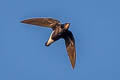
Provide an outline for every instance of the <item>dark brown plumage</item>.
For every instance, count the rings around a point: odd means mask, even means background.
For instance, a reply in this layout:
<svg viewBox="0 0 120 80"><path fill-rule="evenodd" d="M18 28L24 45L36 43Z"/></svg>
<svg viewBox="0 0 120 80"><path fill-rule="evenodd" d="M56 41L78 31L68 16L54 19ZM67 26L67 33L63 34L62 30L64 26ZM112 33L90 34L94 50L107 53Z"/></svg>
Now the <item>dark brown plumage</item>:
<svg viewBox="0 0 120 80"><path fill-rule="evenodd" d="M66 47L68 54L70 60L73 68L75 67L76 57L75 43L75 41L73 35L71 31L67 31L65 32L63 37L65 41Z"/></svg>
<svg viewBox="0 0 120 80"><path fill-rule="evenodd" d="M21 21L22 23L35 25L39 26L48 27L53 29L53 31L50 36L50 37L46 43L44 44L47 46L51 45L52 43L60 39L61 38L63 38L65 40L66 48L70 61L72 65L72 69L73 68L75 67L76 57L76 55L75 42L72 32L68 30L68 29L70 25L69 23L61 24L60 21L57 20L52 18L31 18L33 19L29 19Z"/></svg>
<svg viewBox="0 0 120 80"><path fill-rule="evenodd" d="M59 22L61 21L55 20L57 19L47 18L31 18L33 19L29 19L21 21L23 23L35 25L45 27L49 27L53 29L54 29L55 26L61 23Z"/></svg>

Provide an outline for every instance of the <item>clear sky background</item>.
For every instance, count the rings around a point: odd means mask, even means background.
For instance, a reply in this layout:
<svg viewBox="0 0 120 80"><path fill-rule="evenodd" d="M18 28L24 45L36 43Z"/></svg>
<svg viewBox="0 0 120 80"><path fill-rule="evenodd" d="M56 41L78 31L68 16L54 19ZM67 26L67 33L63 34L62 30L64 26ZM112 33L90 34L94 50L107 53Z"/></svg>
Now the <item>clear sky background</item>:
<svg viewBox="0 0 120 80"><path fill-rule="evenodd" d="M120 0L0 0L0 80L120 80ZM71 23L70 29L73 33L76 41L76 45L77 57L75 69L73 71L69 59L66 52L64 41L62 39L56 42L49 47L44 46L52 30L46 28L29 25L25 24L21 24L20 21L26 19L35 17L52 17L60 20L62 23L69 22Z"/></svg>

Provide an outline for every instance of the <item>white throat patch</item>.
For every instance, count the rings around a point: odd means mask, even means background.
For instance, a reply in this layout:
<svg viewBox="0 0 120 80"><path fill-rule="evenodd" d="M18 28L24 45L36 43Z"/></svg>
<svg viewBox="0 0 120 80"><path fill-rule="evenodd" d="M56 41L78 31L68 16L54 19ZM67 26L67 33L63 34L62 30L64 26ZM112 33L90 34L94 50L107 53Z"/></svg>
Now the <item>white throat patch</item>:
<svg viewBox="0 0 120 80"><path fill-rule="evenodd" d="M49 45L55 41L51 38L54 31L53 30L48 40L47 45Z"/></svg>

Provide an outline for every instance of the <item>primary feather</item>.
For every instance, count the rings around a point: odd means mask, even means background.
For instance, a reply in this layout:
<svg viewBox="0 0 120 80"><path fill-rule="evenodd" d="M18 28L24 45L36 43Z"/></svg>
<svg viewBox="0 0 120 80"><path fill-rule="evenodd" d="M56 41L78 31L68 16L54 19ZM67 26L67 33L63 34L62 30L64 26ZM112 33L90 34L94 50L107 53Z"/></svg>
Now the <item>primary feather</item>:
<svg viewBox="0 0 120 80"><path fill-rule="evenodd" d="M48 27L53 28L57 25L60 24L60 21L57 20L52 18L31 18L33 19L29 19L21 21L23 23L35 25L44 27Z"/></svg>
<svg viewBox="0 0 120 80"><path fill-rule="evenodd" d="M63 37L65 41L66 47L67 52L71 63L74 70L76 59L76 55L75 42L73 35L71 31L67 31L66 34L65 32Z"/></svg>

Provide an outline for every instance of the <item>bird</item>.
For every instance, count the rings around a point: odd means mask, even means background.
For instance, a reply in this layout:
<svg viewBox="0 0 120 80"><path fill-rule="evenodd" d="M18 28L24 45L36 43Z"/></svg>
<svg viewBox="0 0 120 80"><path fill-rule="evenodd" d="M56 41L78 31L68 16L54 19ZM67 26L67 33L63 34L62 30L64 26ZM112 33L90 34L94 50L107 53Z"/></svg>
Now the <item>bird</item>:
<svg viewBox="0 0 120 80"><path fill-rule="evenodd" d="M69 30L68 30L70 26L70 23L66 23L62 24L59 20L52 18L43 18L39 17L41 18L32 18L24 20L21 21L21 23L29 24L43 27L47 27L52 29L52 32L49 38L45 44L45 46L49 47L47 46L49 46L56 41L60 39L64 39L65 41L66 48L70 61L71 64L73 69L74 69L76 61L76 54L75 41L74 37L71 31Z"/></svg>

